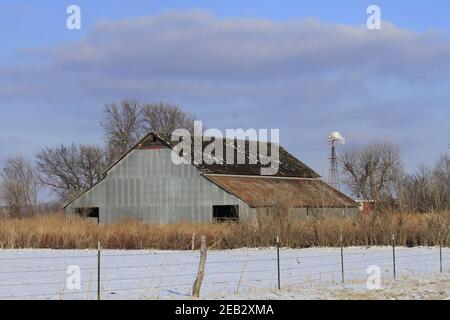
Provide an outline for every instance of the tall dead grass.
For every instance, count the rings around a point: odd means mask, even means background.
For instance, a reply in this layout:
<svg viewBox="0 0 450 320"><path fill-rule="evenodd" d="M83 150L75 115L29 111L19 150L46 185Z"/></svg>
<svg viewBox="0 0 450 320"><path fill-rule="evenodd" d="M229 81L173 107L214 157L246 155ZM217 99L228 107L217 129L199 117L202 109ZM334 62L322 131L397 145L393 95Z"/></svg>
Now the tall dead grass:
<svg viewBox="0 0 450 320"><path fill-rule="evenodd" d="M331 217L318 219L295 220L287 215L265 215L256 221L235 223L205 224L197 224L186 222L164 225L146 224L130 220L126 220L119 223L98 226L95 222L79 218L67 219L61 214L54 214L22 219L0 218L0 248L40 248L73 249L95 248L100 240L104 248L119 249L167 249L190 250L193 232L197 235L196 246L199 246L199 235L206 235L209 248L216 249L226 249L248 247L268 247L274 245L276 236L279 235L284 246L295 248L318 246L338 246L341 232L346 246L360 246L391 245L391 235L395 233L397 245L409 246L438 245L441 241L444 246L449 246L450 212L429 214L383 214L350 218Z"/></svg>

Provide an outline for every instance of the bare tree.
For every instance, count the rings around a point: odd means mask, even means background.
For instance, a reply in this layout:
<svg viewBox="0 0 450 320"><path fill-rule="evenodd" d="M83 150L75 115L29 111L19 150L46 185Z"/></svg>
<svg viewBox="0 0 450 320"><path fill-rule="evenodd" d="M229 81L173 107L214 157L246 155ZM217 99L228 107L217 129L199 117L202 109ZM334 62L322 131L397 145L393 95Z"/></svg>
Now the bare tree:
<svg viewBox="0 0 450 320"><path fill-rule="evenodd" d="M449 195L450 193L450 159L449 155L442 155L438 161L434 170L434 173L437 179L444 185L448 192Z"/></svg>
<svg viewBox="0 0 450 320"><path fill-rule="evenodd" d="M442 156L434 168L429 168L424 165L420 165L414 174L404 174L399 181L397 185L397 194L399 206L402 211L415 212L420 212L441 211L450 208L450 159L446 156Z"/></svg>
<svg viewBox="0 0 450 320"><path fill-rule="evenodd" d="M173 131L179 128L187 129L193 133L195 116L187 113L182 110L176 105L161 102L154 104L147 104L143 106L143 119L146 131L153 131L169 137Z"/></svg>
<svg viewBox="0 0 450 320"><path fill-rule="evenodd" d="M134 100L123 100L120 104L112 103L105 106L103 110L104 118L100 123L105 131L107 157L109 164L125 152L147 133L151 131L159 133L167 138L176 129L181 128L185 128L193 132L194 122L194 116L181 110L178 106L162 102L158 103L150 103L143 105Z"/></svg>
<svg viewBox="0 0 450 320"><path fill-rule="evenodd" d="M434 177L436 181L436 185L438 189L437 193L439 198L442 202L442 209L450 209L450 157L447 155L443 155L437 163L435 168L433 172Z"/></svg>
<svg viewBox="0 0 450 320"><path fill-rule="evenodd" d="M100 123L105 131L106 142L109 161L110 162L125 152L139 140L143 134L142 110L140 104L135 100L122 100L119 106L115 103L107 104L103 110L104 118Z"/></svg>
<svg viewBox="0 0 450 320"><path fill-rule="evenodd" d="M37 168L40 173L40 179L44 185L48 187L59 196L61 201L67 201L73 196L91 187L101 179L103 170L107 164L106 159L105 152L102 148L95 146L78 145L72 144L68 146L61 145L55 148L44 148L37 156Z"/></svg>
<svg viewBox="0 0 450 320"><path fill-rule="evenodd" d="M349 148L345 150L339 160L344 178L343 181L355 196L361 196L366 199L374 200L380 205L382 201L390 200L394 197L395 185L398 176L402 171L402 164L399 149L394 145L386 142L382 143L376 142L360 147Z"/></svg>
<svg viewBox="0 0 450 320"><path fill-rule="evenodd" d="M3 201L13 215L22 216L28 215L33 216L36 211L38 193L40 188L39 181L32 165L20 157L8 159L1 173L2 182L0 195Z"/></svg>

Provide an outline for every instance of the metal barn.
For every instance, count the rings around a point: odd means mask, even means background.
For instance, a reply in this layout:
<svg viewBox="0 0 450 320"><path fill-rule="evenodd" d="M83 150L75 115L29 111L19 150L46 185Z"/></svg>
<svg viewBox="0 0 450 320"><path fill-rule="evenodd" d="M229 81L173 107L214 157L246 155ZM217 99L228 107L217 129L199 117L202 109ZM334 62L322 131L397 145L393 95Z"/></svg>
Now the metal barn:
<svg viewBox="0 0 450 320"><path fill-rule="evenodd" d="M211 222L225 220L252 219L277 208L286 207L295 217L302 218L312 215L331 214L339 215L357 213L357 204L350 198L329 186L321 180L318 174L280 147L279 156L279 170L276 176L260 176L261 163L249 164L247 151L245 164L224 165L216 164L185 164L177 165L172 162L171 155L174 144L155 133L150 133L104 171L102 180L67 204L65 208L67 215L78 214L98 218L100 223L116 222L125 218L130 218L153 223L168 223L184 220L200 222ZM224 139L225 144L231 141Z"/></svg>

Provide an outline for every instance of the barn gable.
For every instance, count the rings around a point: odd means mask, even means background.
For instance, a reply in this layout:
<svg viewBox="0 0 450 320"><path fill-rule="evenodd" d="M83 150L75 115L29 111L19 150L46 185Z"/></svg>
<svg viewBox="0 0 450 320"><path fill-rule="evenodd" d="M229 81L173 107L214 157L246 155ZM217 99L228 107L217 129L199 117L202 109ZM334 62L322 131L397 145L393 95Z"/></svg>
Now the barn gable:
<svg viewBox="0 0 450 320"><path fill-rule="evenodd" d="M111 222L120 220L127 217L148 222L166 223L184 220L203 222L212 221L212 206L239 206L241 216L245 217L247 207L244 202L205 179L195 167L190 165L175 165L171 160L171 148L149 149L141 149L137 148L128 153L108 171L104 178L92 188L75 199L66 206L66 211L69 215L81 208L99 208L100 222Z"/></svg>

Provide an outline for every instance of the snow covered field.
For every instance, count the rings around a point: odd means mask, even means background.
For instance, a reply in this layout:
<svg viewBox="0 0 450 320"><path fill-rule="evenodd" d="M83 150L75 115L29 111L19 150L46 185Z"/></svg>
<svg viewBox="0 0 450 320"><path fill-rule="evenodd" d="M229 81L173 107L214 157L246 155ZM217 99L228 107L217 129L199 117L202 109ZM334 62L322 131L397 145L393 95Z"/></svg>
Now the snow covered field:
<svg viewBox="0 0 450 320"><path fill-rule="evenodd" d="M450 248L442 248L443 271L441 275L439 248L396 248L396 260L397 280L393 280L392 248L386 247L367 248L344 248L345 285L341 284L340 248L280 249L281 283L282 290L277 291L277 262L275 249L249 249L208 251L206 271L201 292L201 299L331 299L364 298L373 299L384 298L441 299L450 297ZM97 299L97 251L93 250L0 250L0 299ZM137 251L103 250L101 256L101 299L189 299L198 268L199 252L183 251L161 251L149 250ZM381 290L368 290L366 284L368 276L366 269L371 265L379 266L381 273ZM73 273L67 274L67 266L76 265L81 269L80 290L67 288L66 281Z"/></svg>

